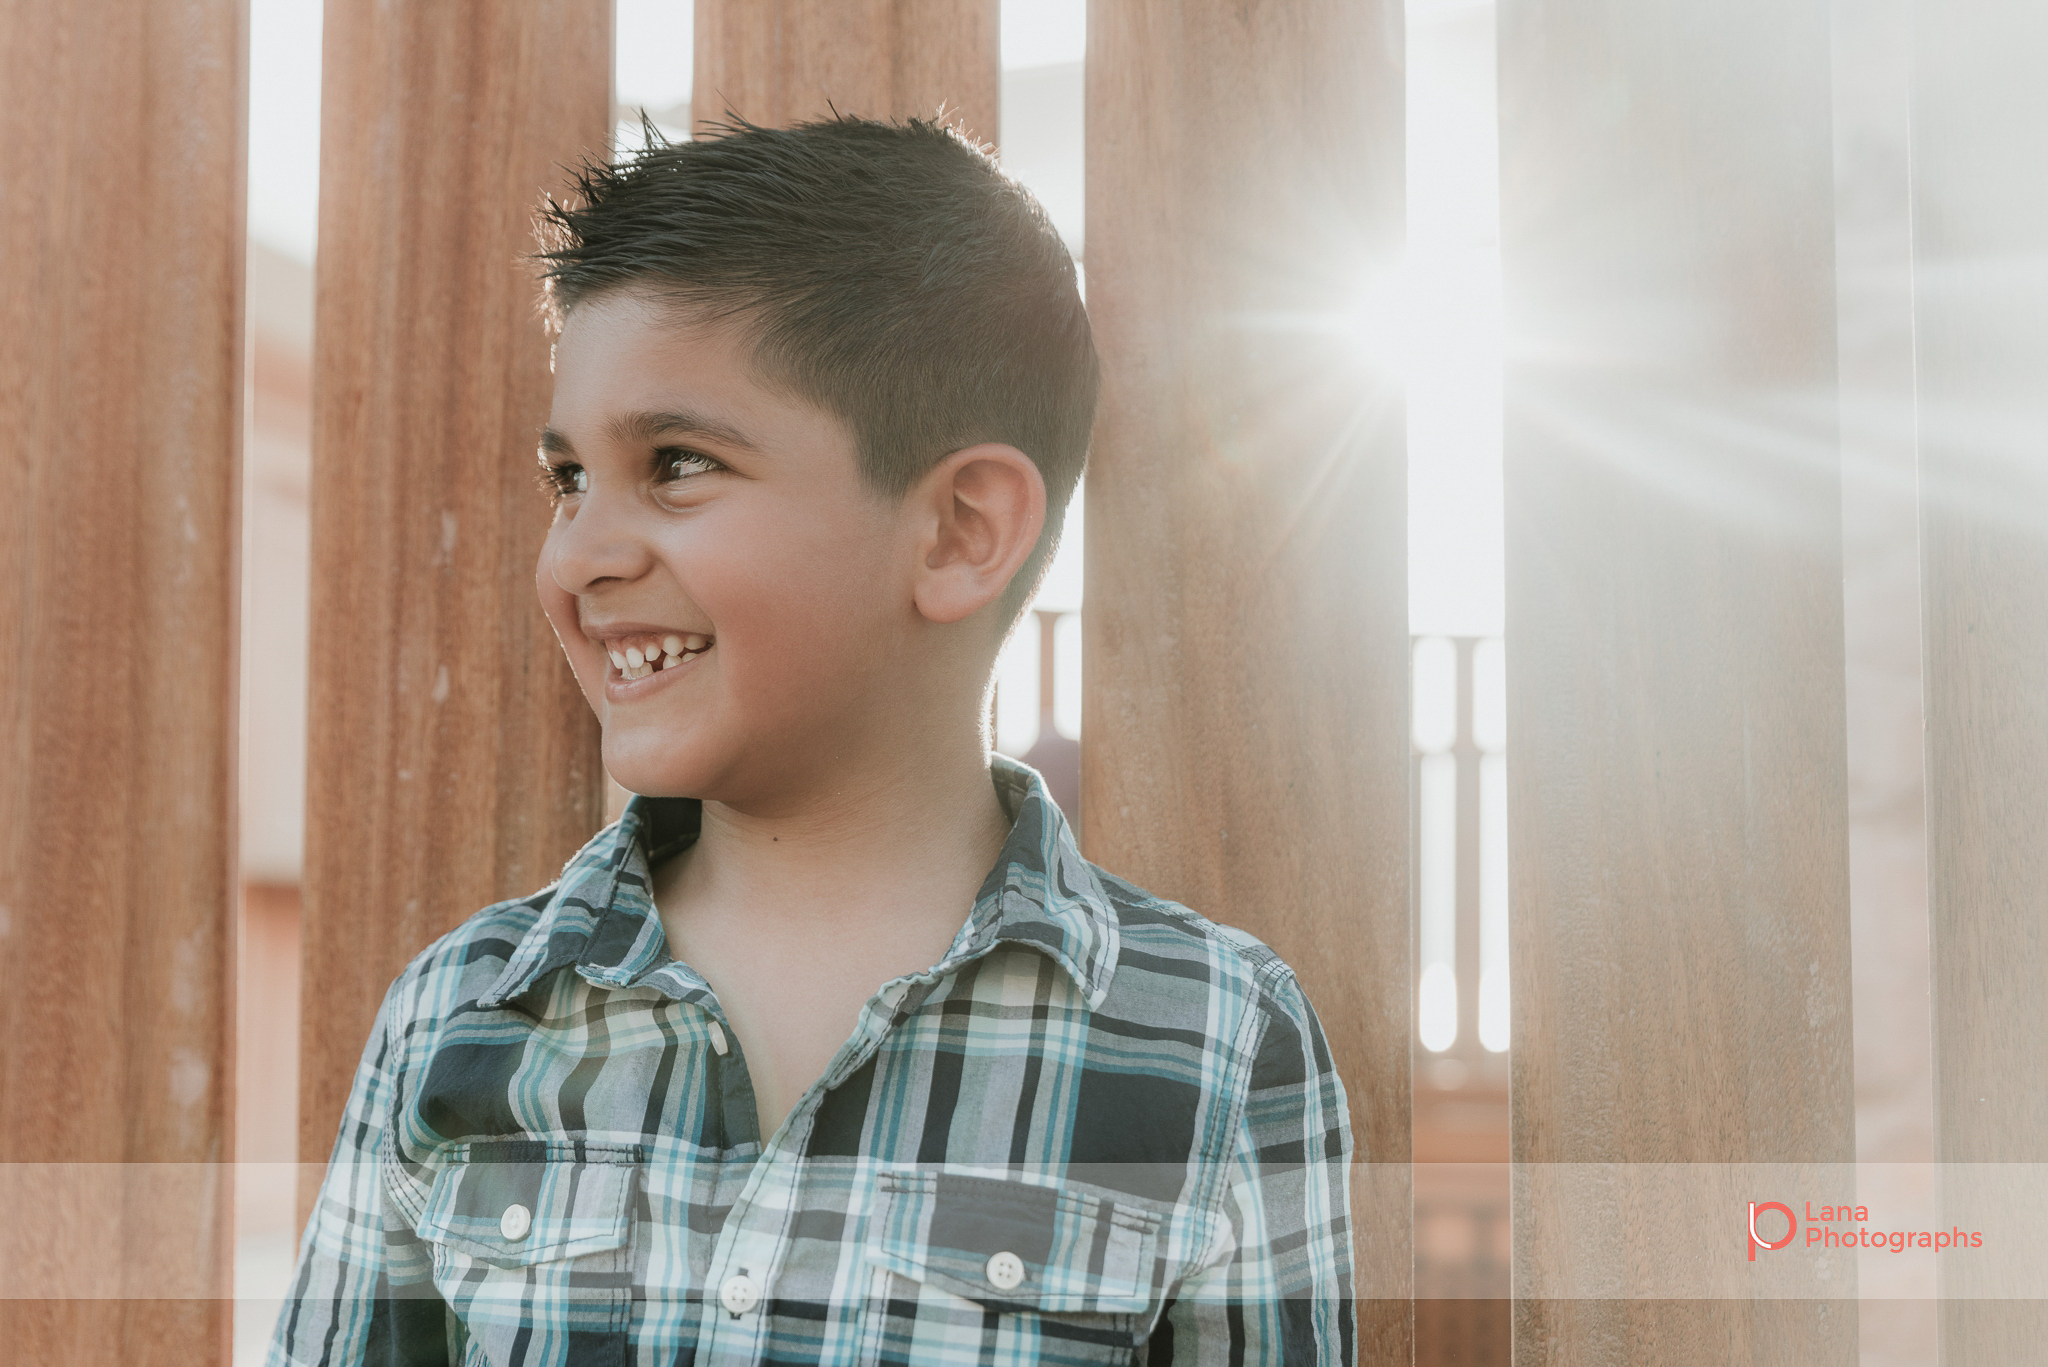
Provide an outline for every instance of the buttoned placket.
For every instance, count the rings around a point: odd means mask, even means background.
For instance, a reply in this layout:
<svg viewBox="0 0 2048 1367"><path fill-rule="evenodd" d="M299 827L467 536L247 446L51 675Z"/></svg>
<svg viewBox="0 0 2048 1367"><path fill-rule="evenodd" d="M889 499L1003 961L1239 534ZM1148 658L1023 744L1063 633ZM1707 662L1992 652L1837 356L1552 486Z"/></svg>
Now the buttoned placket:
<svg viewBox="0 0 2048 1367"><path fill-rule="evenodd" d="M790 1244L787 1220L799 1204L805 1152L823 1096L866 1062L892 1029L909 980L900 979L886 985L865 1007L855 1033L818 1080L803 1094L776 1132L766 1139L745 1184L725 1217L708 1270L704 1313L698 1347L700 1363L751 1363L759 1359L770 1303L770 1289ZM734 1042L734 1061L744 1070L748 1062Z"/></svg>
<svg viewBox="0 0 2048 1367"><path fill-rule="evenodd" d="M791 1245L788 1220L800 1206L806 1151L823 1097L866 1064L900 1021L919 1004L934 986L995 947L995 937L970 917L960 936L968 942L930 969L887 982L865 1006L855 1031L821 1077L803 1094L774 1135L769 1137L725 1220L710 1264L697 1359L707 1367L723 1364L751 1364L759 1360L774 1280Z"/></svg>

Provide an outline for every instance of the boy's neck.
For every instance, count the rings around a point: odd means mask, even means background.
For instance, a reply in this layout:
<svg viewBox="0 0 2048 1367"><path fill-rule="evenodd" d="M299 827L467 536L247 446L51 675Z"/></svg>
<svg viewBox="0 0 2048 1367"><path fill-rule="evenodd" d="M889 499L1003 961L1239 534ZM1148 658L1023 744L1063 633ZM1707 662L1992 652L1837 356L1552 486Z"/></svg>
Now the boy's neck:
<svg viewBox="0 0 2048 1367"><path fill-rule="evenodd" d="M715 993L746 1060L763 1139L777 1128L848 1038L864 1003L884 983L938 964L964 923L988 871L999 857L1010 825L990 778L978 727L951 727L952 743L901 749L882 764L848 765L836 780L828 767L803 801L782 800L770 813L706 801L698 842L655 870L655 900L671 953L703 974Z"/></svg>
<svg viewBox="0 0 2048 1367"><path fill-rule="evenodd" d="M931 915L950 916L956 930L1008 835L1010 823L991 782L988 756L978 732L967 731L912 750L907 746L852 767L823 765L802 787L779 802L746 808L707 800L697 843L656 875L665 921L741 914L758 930L816 920L866 921L879 915L895 923L927 906Z"/></svg>

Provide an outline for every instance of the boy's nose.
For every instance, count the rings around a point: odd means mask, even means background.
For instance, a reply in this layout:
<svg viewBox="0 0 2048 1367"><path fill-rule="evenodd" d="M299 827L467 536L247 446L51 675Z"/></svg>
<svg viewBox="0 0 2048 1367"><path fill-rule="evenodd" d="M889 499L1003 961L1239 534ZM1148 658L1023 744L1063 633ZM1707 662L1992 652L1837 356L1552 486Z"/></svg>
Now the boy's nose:
<svg viewBox="0 0 2048 1367"><path fill-rule="evenodd" d="M633 528L630 508L621 505L620 501L593 493L584 495L575 507L558 514L541 551L542 569L562 591L579 596L606 582L635 580L645 571L650 557L646 544Z"/></svg>

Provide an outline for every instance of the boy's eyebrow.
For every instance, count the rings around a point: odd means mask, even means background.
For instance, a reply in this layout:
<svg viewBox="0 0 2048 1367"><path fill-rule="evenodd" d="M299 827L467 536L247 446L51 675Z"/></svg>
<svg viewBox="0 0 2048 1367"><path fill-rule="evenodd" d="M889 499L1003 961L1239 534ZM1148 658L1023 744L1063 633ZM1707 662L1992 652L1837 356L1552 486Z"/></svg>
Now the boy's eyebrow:
<svg viewBox="0 0 2048 1367"><path fill-rule="evenodd" d="M757 450L754 443L737 429L719 420L684 410L670 411L645 411L618 416L607 423L607 434L620 442L651 441L659 437L678 435L702 437L750 452Z"/></svg>
<svg viewBox="0 0 2048 1367"><path fill-rule="evenodd" d="M697 436L749 452L758 451L757 445L734 427L718 420L686 411L642 411L615 417L605 424L606 433L613 440L624 443L649 442L664 436ZM549 426L542 429L539 441L540 450L550 455L572 456L576 451L568 436Z"/></svg>

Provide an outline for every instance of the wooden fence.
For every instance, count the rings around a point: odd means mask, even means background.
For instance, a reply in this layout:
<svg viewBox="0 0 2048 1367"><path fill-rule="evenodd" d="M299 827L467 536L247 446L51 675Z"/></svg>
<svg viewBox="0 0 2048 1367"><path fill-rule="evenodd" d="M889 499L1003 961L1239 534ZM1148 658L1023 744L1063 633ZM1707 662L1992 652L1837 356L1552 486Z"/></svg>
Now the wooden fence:
<svg viewBox="0 0 2048 1367"><path fill-rule="evenodd" d="M1821 0L1500 0L1503 258L1511 309L1536 338L1509 363L1506 429L1514 1158L1518 1163L1848 1161L1853 1153L1828 11ZM1265 937L1302 970L1346 1077L1366 1176L1356 1191L1363 1359L1409 1361L1411 968L1404 469L1400 397L1314 322L1402 250L1402 8L1391 0L1093 0L1089 8L1087 279L1107 380L1089 485L1083 836L1093 859ZM231 1157L234 680L245 14L233 0L49 0L0 20L0 430L7 454L0 615L0 942L16 970L0 1024L0 1162L218 1162ZM315 396L314 569L300 1153L322 1162L380 991L411 953L484 902L543 885L601 814L595 735L529 589L542 522L525 461L547 401L547 355L517 258L536 196L611 138L607 0L328 0ZM2048 1145L2048 415L2048 10L1957 0L1925 15L1916 84L1923 555L1939 1157L2033 1162ZM971 132L996 141L997 0L698 0L697 111L778 123L835 107L874 116L954 108ZM1853 1303L1520 1300L1513 1313L1518 1361L1845 1364L1857 1355ZM189 1363L223 1358L228 1301L0 1302L0 1333L21 1361ZM1942 1312L1948 1362L2019 1362L2043 1340L2043 1303L1955 1299ZM193 1266L227 1295L225 1189L192 1219L152 1227L152 1256ZM1562 1255L1526 1220L1513 1233L1518 1267Z"/></svg>

